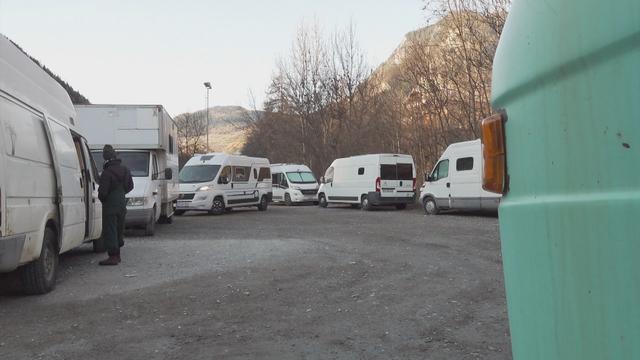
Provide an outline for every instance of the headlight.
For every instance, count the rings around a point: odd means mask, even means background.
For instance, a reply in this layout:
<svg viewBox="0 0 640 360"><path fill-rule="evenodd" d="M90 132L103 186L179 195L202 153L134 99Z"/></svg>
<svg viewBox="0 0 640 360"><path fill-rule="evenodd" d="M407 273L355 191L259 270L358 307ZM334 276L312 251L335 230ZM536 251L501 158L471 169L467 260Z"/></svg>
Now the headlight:
<svg viewBox="0 0 640 360"><path fill-rule="evenodd" d="M133 197L127 199L127 205L130 206L144 206L145 202L145 198L143 197Z"/></svg>
<svg viewBox="0 0 640 360"><path fill-rule="evenodd" d="M209 186L203 186L197 189L199 190L196 191L207 191L211 189L211 187Z"/></svg>

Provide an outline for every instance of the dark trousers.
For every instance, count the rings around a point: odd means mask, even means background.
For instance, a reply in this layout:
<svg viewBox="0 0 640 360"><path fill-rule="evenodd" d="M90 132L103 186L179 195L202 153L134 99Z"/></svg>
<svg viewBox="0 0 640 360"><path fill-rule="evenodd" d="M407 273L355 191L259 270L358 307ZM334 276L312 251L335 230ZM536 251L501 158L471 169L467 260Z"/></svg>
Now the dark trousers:
<svg viewBox="0 0 640 360"><path fill-rule="evenodd" d="M117 212L109 212L105 214L103 212L103 227L102 236L109 256L115 256L120 254L120 247L124 246L124 234L126 210Z"/></svg>

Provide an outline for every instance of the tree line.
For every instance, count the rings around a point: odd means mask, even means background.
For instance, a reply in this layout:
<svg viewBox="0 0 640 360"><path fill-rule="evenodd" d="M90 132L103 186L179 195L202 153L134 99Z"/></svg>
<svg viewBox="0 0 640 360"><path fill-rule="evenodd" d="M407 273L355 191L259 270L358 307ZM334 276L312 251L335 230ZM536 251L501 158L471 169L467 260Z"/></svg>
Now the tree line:
<svg viewBox="0 0 640 360"><path fill-rule="evenodd" d="M243 150L246 155L267 157L273 162L307 163L316 174L321 175L334 158L370 153L405 153L413 155L419 171L429 171L443 150L451 143L478 138L480 121L491 114L490 98L492 61L507 13L510 0L425 0L424 8L438 20L435 24L409 35L387 64L374 71L365 61L365 53L358 43L354 25L326 37L316 24L300 27L289 54L278 61L261 112L255 112L247 121L248 138Z"/></svg>

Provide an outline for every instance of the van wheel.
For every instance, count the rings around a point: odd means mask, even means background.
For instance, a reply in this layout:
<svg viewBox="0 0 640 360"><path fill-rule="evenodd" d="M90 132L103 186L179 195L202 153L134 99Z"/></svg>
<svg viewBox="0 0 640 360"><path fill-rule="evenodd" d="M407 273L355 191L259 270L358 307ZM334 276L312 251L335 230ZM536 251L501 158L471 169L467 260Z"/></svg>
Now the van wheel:
<svg viewBox="0 0 640 360"><path fill-rule="evenodd" d="M368 197L367 195L363 195L361 199L361 203L360 204L361 210L366 211L368 211L372 210L372 207L368 199Z"/></svg>
<svg viewBox="0 0 640 360"><path fill-rule="evenodd" d="M209 214L214 215L222 215L225 211L225 205L224 201L222 197L216 197L213 201L211 211L210 209Z"/></svg>
<svg viewBox="0 0 640 360"><path fill-rule="evenodd" d="M258 207L257 205L259 211L266 211L268 207L268 199L266 196L262 196L262 197L259 204L258 203Z"/></svg>
<svg viewBox="0 0 640 360"><path fill-rule="evenodd" d="M319 207L324 208L326 208L328 205L326 198L324 194L320 194L318 203Z"/></svg>
<svg viewBox="0 0 640 360"><path fill-rule="evenodd" d="M397 210L403 210L407 208L407 204L396 204L395 206Z"/></svg>
<svg viewBox="0 0 640 360"><path fill-rule="evenodd" d="M106 246L102 237L99 238L92 241L93 248L93 252L96 253L103 253L107 251Z"/></svg>
<svg viewBox="0 0 640 360"><path fill-rule="evenodd" d="M290 196L287 192L285 195L285 205L288 206L292 206L292 201Z"/></svg>
<svg viewBox="0 0 640 360"><path fill-rule="evenodd" d="M427 215L436 215L440 212L435 201L433 198L426 198L423 202L423 207Z"/></svg>
<svg viewBox="0 0 640 360"><path fill-rule="evenodd" d="M180 216L184 215L186 211L184 210L177 210L173 213L175 214L173 215Z"/></svg>
<svg viewBox="0 0 640 360"><path fill-rule="evenodd" d="M148 236L153 236L155 233L156 222L155 218L156 208L154 205L151 216L147 223L145 227L145 235Z"/></svg>
<svg viewBox="0 0 640 360"><path fill-rule="evenodd" d="M58 255L55 244L56 234L51 228L45 228L44 237L41 252L38 259L21 268L21 277L25 293L33 295L38 294L44 294L52 291L55 287L58 265Z"/></svg>

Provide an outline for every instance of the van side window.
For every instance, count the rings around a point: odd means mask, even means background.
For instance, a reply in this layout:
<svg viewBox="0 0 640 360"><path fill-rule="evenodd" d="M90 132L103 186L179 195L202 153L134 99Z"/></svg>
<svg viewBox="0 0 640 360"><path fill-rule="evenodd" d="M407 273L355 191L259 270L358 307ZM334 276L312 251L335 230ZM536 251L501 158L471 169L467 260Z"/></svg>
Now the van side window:
<svg viewBox="0 0 640 360"><path fill-rule="evenodd" d="M325 182L329 183L333 181L334 173L334 169L333 167L329 167L326 171L324 176L325 178Z"/></svg>
<svg viewBox="0 0 640 360"><path fill-rule="evenodd" d="M364 167L360 167L358 170L358 175L364 175L365 171L365 168Z"/></svg>
<svg viewBox="0 0 640 360"><path fill-rule="evenodd" d="M460 158L456 160L456 170L459 171L464 171L473 170L473 167L474 161L473 157L467 157L463 158Z"/></svg>
<svg viewBox="0 0 640 360"><path fill-rule="evenodd" d="M254 168L253 171L253 178L256 179L258 178L257 169Z"/></svg>
<svg viewBox="0 0 640 360"><path fill-rule="evenodd" d="M157 179L158 177L158 172L159 174L158 167L157 158L155 154L154 154L152 158L152 177L153 179Z"/></svg>
<svg viewBox="0 0 640 360"><path fill-rule="evenodd" d="M272 177L272 187L278 187L279 185L279 177L282 175L279 173L273 173L271 177Z"/></svg>
<svg viewBox="0 0 640 360"><path fill-rule="evenodd" d="M259 171L258 177L258 181L264 181L265 179L269 179L271 176L270 168L262 167L261 167Z"/></svg>
<svg viewBox="0 0 640 360"><path fill-rule="evenodd" d="M230 181L231 173L231 167L229 166L225 166L222 170L219 176L218 181L219 184L225 184L229 182ZM224 178L226 178L226 181L223 181Z"/></svg>
<svg viewBox="0 0 640 360"><path fill-rule="evenodd" d="M233 181L236 182L247 182L249 179L251 171L251 167L244 167L236 166L234 167L233 168Z"/></svg>
<svg viewBox="0 0 640 360"><path fill-rule="evenodd" d="M438 163L432 174L433 180L434 181L436 181L448 177L449 161L450 160L442 160L442 161Z"/></svg>
<svg viewBox="0 0 640 360"><path fill-rule="evenodd" d="M169 135L169 153L172 154L174 153L174 140L172 136L173 135Z"/></svg>
<svg viewBox="0 0 640 360"><path fill-rule="evenodd" d="M280 178L281 182L280 183L281 187L286 189L287 188L289 187L288 184L287 178L286 177L283 172L283 174L280 174Z"/></svg>

